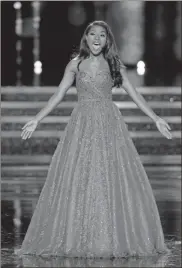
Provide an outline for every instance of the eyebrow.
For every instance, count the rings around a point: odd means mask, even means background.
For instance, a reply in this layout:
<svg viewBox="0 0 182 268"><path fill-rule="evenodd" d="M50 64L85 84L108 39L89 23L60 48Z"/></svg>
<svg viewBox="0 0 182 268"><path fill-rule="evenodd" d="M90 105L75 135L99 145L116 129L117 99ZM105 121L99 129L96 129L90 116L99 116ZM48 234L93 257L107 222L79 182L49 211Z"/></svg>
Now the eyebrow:
<svg viewBox="0 0 182 268"><path fill-rule="evenodd" d="M102 30L101 33L105 33L106 35L106 31ZM94 31L96 30L90 30L90 32Z"/></svg>

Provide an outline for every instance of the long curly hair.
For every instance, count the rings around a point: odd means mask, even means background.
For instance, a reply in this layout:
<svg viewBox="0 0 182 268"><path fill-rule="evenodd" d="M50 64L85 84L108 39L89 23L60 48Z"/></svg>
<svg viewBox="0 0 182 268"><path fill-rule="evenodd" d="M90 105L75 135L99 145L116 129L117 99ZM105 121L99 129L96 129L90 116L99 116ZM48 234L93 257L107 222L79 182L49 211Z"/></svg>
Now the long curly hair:
<svg viewBox="0 0 182 268"><path fill-rule="evenodd" d="M100 26L104 28L106 32L107 37L105 46L103 49L103 55L106 60L108 63L112 79L115 87L120 87L122 84L123 80L122 76L120 72L121 67L125 67L121 61L119 55L116 45L114 37L111 30L109 26L106 22L102 21L95 21L91 23L90 23L85 30L80 43L79 52L75 55L74 53L74 57L76 56L76 58L80 60L78 64L78 68L80 66L79 65L82 61L90 56L90 50L87 44L86 37L93 26Z"/></svg>

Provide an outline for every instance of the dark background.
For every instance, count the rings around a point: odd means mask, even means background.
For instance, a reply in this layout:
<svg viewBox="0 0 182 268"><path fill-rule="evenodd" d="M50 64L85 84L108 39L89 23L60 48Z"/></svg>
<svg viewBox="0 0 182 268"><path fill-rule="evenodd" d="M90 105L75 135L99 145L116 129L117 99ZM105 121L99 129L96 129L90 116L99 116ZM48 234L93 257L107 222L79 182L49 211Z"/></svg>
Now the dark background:
<svg viewBox="0 0 182 268"><path fill-rule="evenodd" d="M144 11L144 49L143 58L148 70L144 78L145 85L161 85L168 86L175 85L180 86L180 81L175 78L180 75L181 62L181 58L175 56L174 49L174 44L178 36L177 35L175 25L179 7L179 1L146 1ZM83 1L82 3L86 12L86 21L80 26L75 26L70 23L68 17L68 9L76 1L45 1L41 11L40 34L40 59L43 65L43 70L41 76L41 85L58 85L62 77L65 66L68 62L75 47L79 45L80 39L87 24L95 19L94 6L94 1ZM15 45L17 37L15 33L15 27L16 11L13 7L13 1L2 1L1 5L2 27L1 37L2 41L2 69L1 73L3 86L16 85L16 49ZM23 46L22 49L22 85L32 85L33 71L33 57L31 52L33 47L33 41L32 37L21 37ZM30 2L22 1L22 17L32 17ZM162 25L162 33L161 38L156 39L157 25L156 13L162 8L160 22ZM111 3L106 1L105 7L102 12L104 13ZM128 69L136 68L136 62L133 62L133 65L128 66Z"/></svg>

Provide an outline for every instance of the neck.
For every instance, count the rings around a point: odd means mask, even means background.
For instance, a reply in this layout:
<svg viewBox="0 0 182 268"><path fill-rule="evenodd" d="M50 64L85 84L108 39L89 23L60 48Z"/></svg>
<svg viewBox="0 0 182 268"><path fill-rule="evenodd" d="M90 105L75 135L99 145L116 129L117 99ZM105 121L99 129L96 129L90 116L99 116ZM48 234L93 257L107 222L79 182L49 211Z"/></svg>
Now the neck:
<svg viewBox="0 0 182 268"><path fill-rule="evenodd" d="M101 53L98 55L93 55L91 52L89 58L95 61L102 59L103 59L103 54Z"/></svg>

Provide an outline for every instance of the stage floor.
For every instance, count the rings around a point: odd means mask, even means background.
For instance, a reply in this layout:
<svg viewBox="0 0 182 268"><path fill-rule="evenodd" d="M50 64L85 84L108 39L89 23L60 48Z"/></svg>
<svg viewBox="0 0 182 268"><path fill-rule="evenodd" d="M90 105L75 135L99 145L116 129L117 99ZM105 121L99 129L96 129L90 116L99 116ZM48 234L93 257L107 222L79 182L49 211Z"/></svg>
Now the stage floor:
<svg viewBox="0 0 182 268"><path fill-rule="evenodd" d="M163 176L151 173L148 175L153 188L157 203L167 244L172 249L172 253L167 256L161 256L158 258L154 258L137 259L133 258L127 259L107 260L101 259L97 260L73 258L51 258L53 259L44 258L26 257L22 259L14 255L14 249L19 248L24 237L37 202L43 183L43 178L38 178L34 181L25 180L24 184L15 178L9 184L9 191L2 190L1 215L1 267L60 267L181 267L181 201L179 200L181 179L180 178L180 174L175 178L167 172L163 171Z"/></svg>

